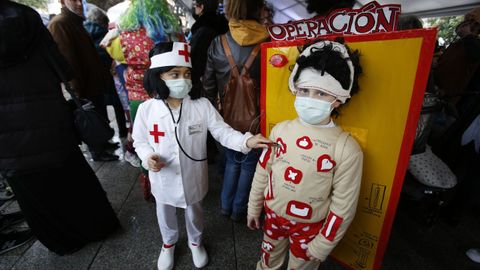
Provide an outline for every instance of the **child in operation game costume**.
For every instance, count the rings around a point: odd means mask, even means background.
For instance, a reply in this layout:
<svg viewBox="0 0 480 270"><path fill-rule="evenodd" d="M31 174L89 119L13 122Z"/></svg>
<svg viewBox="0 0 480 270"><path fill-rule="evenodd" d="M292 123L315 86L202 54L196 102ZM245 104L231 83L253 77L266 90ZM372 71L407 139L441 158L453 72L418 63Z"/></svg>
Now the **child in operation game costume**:
<svg viewBox="0 0 480 270"><path fill-rule="evenodd" d="M247 224L251 230L260 227L259 218L263 207L266 215L263 227L262 258L257 265L257 269L277 269L281 267L288 247L290 251L288 269L317 269L344 235L355 214L359 193L362 175L363 153L356 141L332 121L331 112L346 102L358 89L357 77L362 72L358 62L358 52L351 53L345 45L330 41L320 41L307 47L300 55L289 79L289 88L296 97L294 105L299 118L278 123L271 131L270 139L279 145L264 150L257 166L249 199Z"/></svg>

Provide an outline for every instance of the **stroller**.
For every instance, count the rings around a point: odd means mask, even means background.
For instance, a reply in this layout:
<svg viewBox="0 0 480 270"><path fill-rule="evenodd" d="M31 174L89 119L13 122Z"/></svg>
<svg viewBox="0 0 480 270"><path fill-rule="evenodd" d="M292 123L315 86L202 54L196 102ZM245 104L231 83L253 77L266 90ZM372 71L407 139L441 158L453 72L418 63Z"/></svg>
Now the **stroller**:
<svg viewBox="0 0 480 270"><path fill-rule="evenodd" d="M424 97L420 118L418 123L413 147L408 169L402 190L402 197L415 206L413 209L420 212L415 215L420 218L420 222L429 227L436 221L442 209L453 196L455 187L457 183L457 178L452 171L443 160L433 153L431 148L428 143L432 130L439 132L433 128L438 125L438 122L443 122L440 126L447 126L455 120L451 118L446 118L444 112L447 104L439 98L436 93L427 92Z"/></svg>

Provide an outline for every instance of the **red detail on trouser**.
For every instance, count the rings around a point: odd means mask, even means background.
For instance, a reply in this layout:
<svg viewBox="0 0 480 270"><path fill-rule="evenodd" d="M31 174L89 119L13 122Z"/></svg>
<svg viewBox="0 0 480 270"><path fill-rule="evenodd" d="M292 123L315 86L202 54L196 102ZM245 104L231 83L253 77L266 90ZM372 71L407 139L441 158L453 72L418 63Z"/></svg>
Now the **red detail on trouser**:
<svg viewBox="0 0 480 270"><path fill-rule="evenodd" d="M269 260L270 254L266 251L262 249L262 260L264 265L268 267L269 267Z"/></svg>
<svg viewBox="0 0 480 270"><path fill-rule="evenodd" d="M334 240L339 227L342 223L344 219L332 212L331 211L328 215L327 220L321 232L321 233L327 240L332 241Z"/></svg>
<svg viewBox="0 0 480 270"><path fill-rule="evenodd" d="M314 239L319 233L319 231L323 224L323 220L319 222L311 223L307 223L291 221L278 215L265 205L265 214L266 212L265 221L263 227L264 233L270 238L274 240L281 240L289 238L290 244L290 250L293 255L298 258L301 258L307 261L310 259L305 255L308 247L308 243ZM265 252L262 248L262 252Z"/></svg>

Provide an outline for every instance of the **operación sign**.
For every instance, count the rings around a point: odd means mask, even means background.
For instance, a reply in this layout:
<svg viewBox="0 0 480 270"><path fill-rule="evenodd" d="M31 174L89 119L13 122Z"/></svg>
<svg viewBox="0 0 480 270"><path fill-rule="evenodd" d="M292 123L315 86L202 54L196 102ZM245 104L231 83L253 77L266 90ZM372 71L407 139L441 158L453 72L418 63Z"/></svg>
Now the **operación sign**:
<svg viewBox="0 0 480 270"><path fill-rule="evenodd" d="M359 9L339 9L334 11L327 16L319 16L308 19L282 24L272 25L267 28L273 41L291 40L300 39L311 39L316 37L335 34L350 35L366 34L380 32L388 32L395 31L399 15L401 11L400 5L393 4L385 5L381 5L375 1L363 6Z"/></svg>

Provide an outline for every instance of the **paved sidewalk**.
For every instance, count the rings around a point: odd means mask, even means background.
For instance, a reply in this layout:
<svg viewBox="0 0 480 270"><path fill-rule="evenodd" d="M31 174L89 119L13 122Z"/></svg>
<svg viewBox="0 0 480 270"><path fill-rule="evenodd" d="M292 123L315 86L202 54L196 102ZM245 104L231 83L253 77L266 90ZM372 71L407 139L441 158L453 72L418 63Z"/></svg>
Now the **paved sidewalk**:
<svg viewBox="0 0 480 270"><path fill-rule="evenodd" d="M122 269L131 270L156 269L156 263L161 245L161 239L155 215L155 204L144 201L137 178L139 170L122 161L103 163L90 162L96 172L121 222L122 230L104 241L91 244L74 254L62 257L50 252L41 244L35 240L0 257L0 269L33 269L37 270L50 269L82 270L87 269ZM464 217L457 227L453 228L439 221L431 228L425 228L416 223L408 214L408 210L400 207L394 226L388 248L385 255L382 270L449 269L480 269L480 264L471 263L464 254L465 250L473 246L480 247L480 233L479 218L472 213ZM206 222L204 242L210 255L210 262L205 269L253 269L260 256L260 244L262 236L260 231L251 231L243 224L235 224L219 214L219 197L221 182L211 174L210 190L204 202ZM183 219L183 211L179 211L179 218L181 229L181 235L175 251L176 269L194 269L189 250L186 241L186 234ZM341 270L346 269L332 261L327 261L319 269L324 270ZM0 207L1 212L10 212L18 209L17 204L11 201ZM87 193L84 199L88 199ZM210 171L214 171L213 166Z"/></svg>

